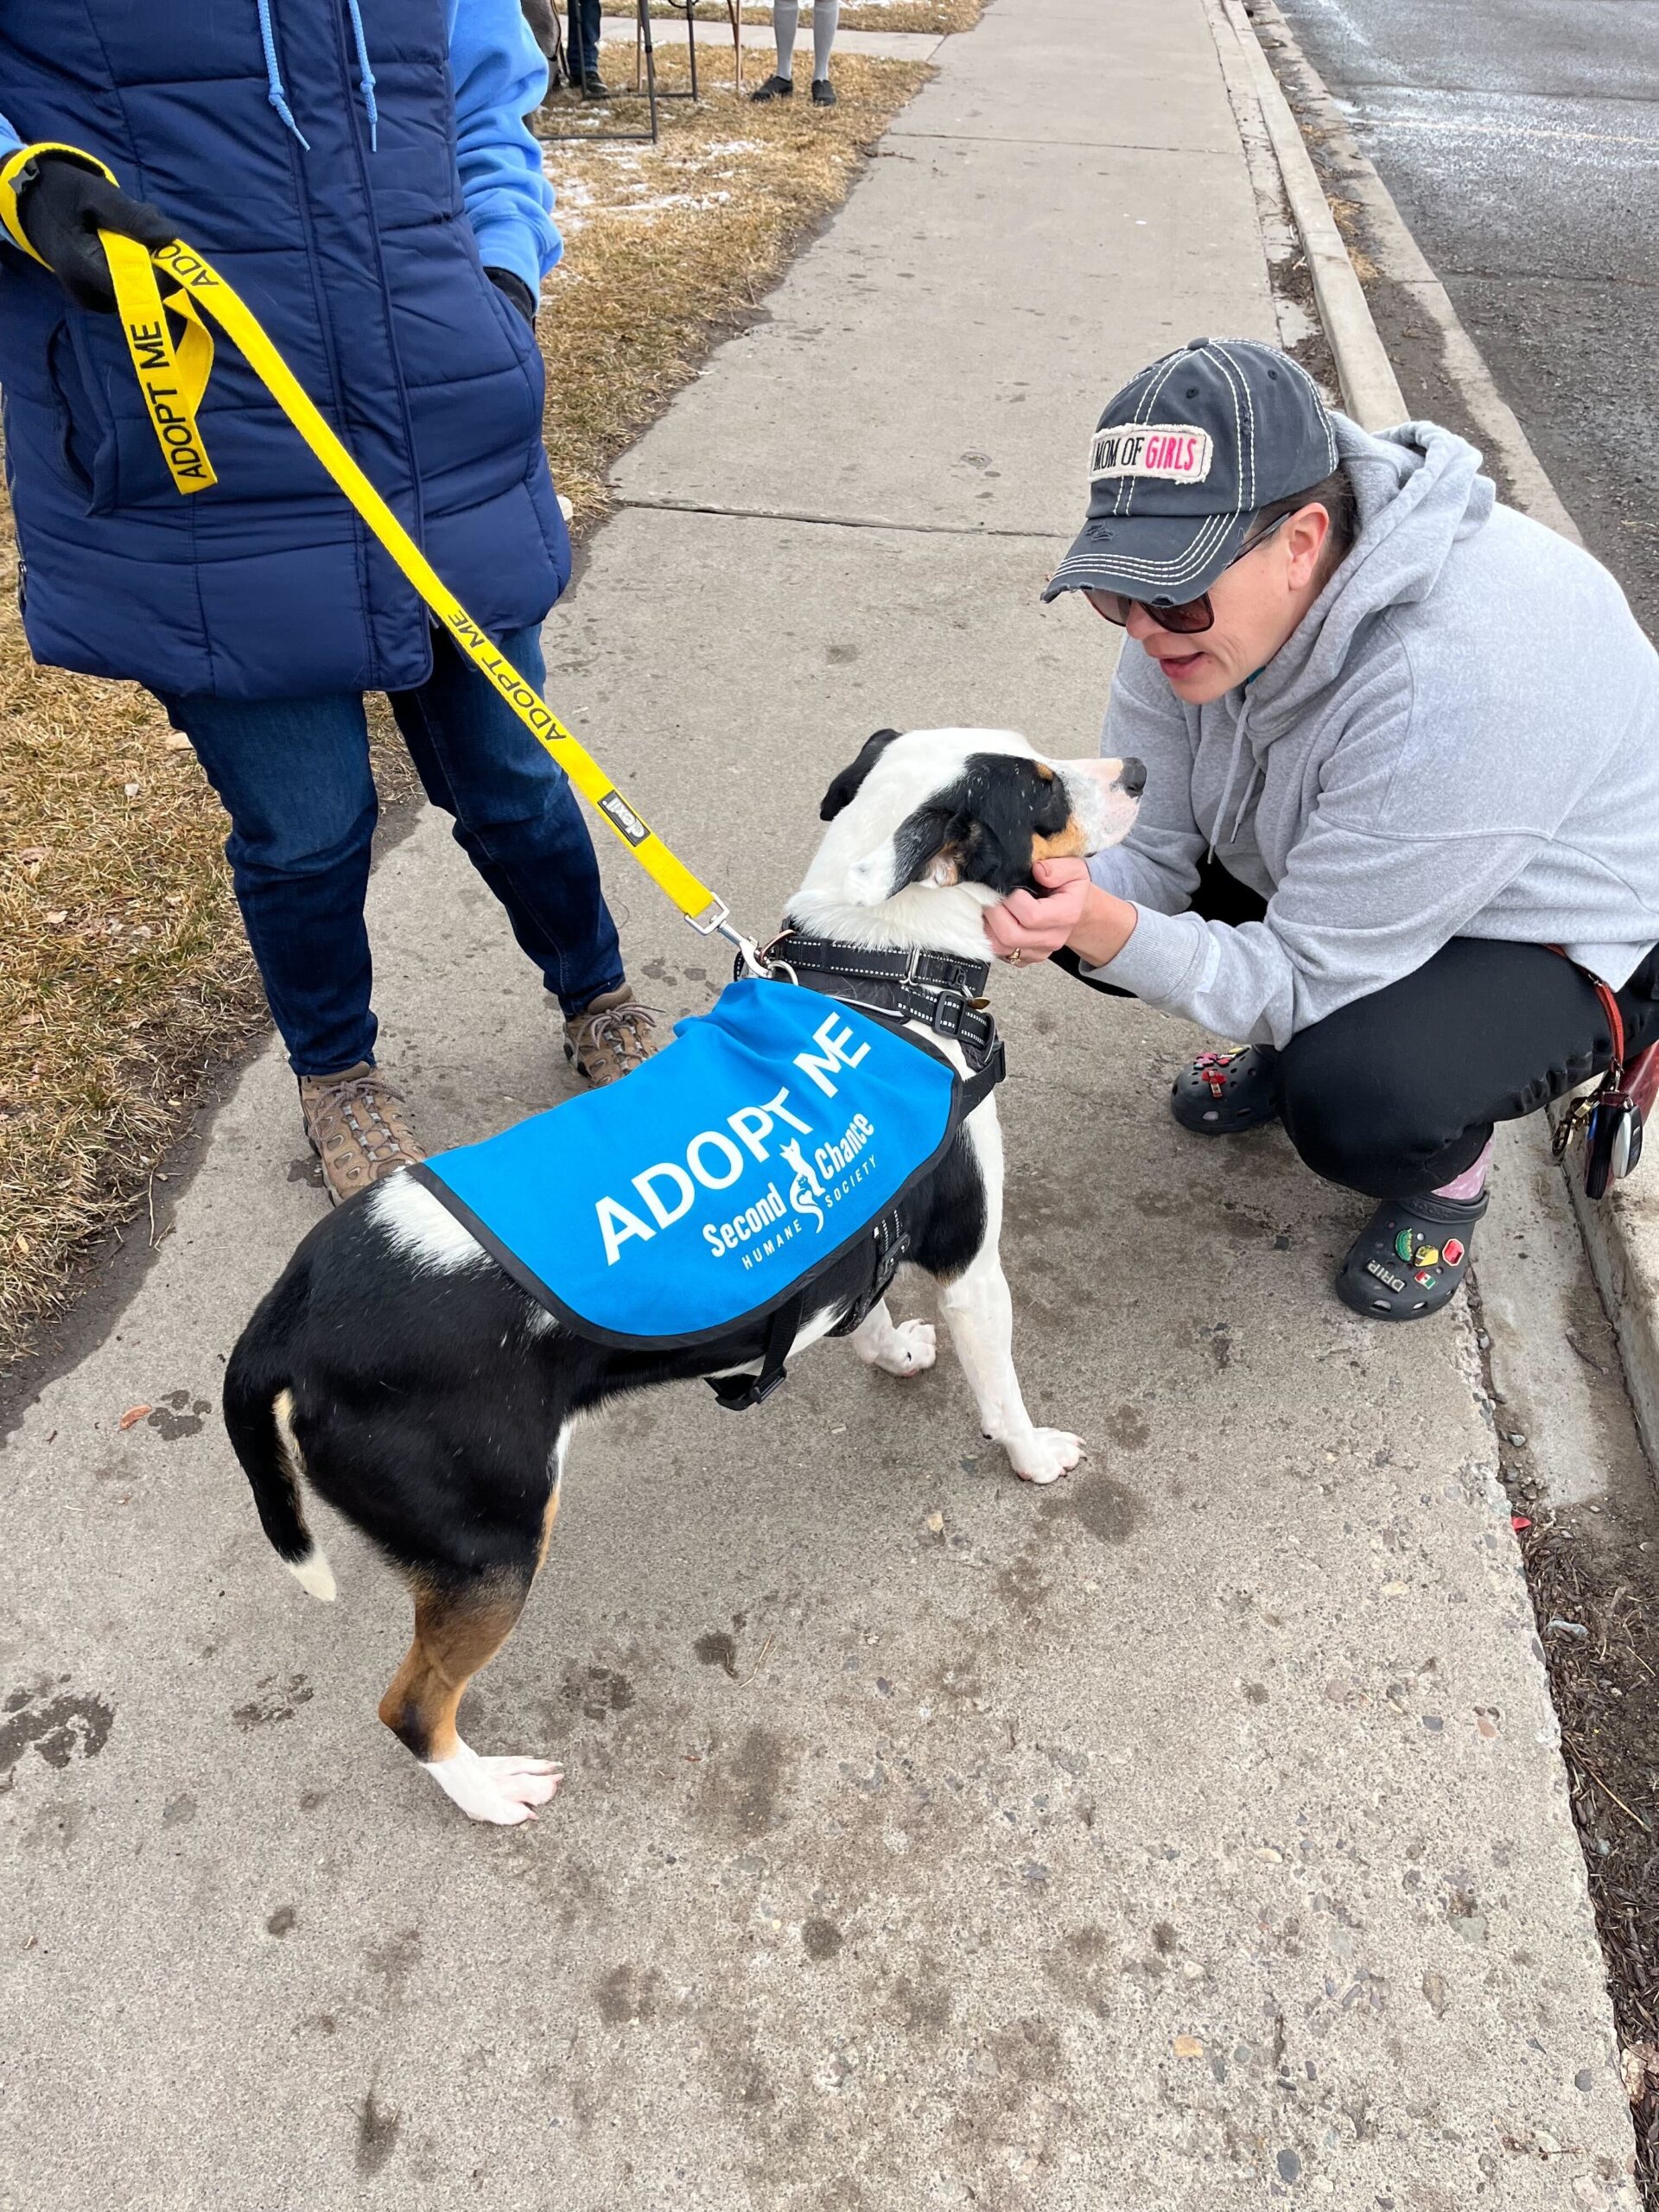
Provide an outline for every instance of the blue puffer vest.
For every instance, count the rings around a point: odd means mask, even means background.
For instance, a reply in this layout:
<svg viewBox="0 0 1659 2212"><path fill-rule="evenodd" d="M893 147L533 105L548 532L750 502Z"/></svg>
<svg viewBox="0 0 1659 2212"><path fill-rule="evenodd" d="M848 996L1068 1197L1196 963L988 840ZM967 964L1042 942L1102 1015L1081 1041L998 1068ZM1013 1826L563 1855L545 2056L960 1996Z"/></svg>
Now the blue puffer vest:
<svg viewBox="0 0 1659 2212"><path fill-rule="evenodd" d="M353 31L344 0L279 0L272 11L288 99L309 149L272 112L257 0L140 5L130 0L33 0L0 13L0 109L26 139L79 145L107 163L129 193L156 203L245 296L318 404L470 613L495 634L540 620L567 582L570 551L542 448L543 369L532 332L486 277L461 200L443 0L359 0L378 103L378 149L371 151ZM10 245L0 247L0 359L7 464L22 550L24 626L38 660L175 693L249 699L415 686L430 671L430 634L423 607L365 533L227 340L222 339L200 424L219 482L187 499L170 486L115 319L73 309L45 271Z"/></svg>

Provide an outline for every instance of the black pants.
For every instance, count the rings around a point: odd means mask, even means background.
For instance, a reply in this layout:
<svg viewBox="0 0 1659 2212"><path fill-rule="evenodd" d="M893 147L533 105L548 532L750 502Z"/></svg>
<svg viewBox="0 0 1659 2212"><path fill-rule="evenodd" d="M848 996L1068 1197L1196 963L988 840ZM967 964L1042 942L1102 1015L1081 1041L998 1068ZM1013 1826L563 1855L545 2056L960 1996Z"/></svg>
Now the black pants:
<svg viewBox="0 0 1659 2212"><path fill-rule="evenodd" d="M1457 1178L1477 1160L1497 1122L1529 1116L1609 1065L1611 1032L1598 995L1578 969L1542 946L1465 938L1452 939L1414 973L1300 1031L1277 1057L1280 1105L1286 1128L1301 1160L1324 1179L1381 1199L1419 1197ZM1659 1039L1659 948L1654 949L1618 995L1630 1056ZM1212 861L1204 868L1192 909L1205 918L1234 925L1262 918L1266 902Z"/></svg>

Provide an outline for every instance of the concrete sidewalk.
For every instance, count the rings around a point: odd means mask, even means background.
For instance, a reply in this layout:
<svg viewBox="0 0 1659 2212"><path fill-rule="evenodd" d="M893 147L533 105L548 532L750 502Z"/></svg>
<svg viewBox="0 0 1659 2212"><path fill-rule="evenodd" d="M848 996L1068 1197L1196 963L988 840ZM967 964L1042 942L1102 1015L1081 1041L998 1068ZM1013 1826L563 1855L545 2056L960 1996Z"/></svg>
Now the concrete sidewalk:
<svg viewBox="0 0 1659 2212"><path fill-rule="evenodd" d="M1308 2199L1356 2212L1628 2207L1629 2121L1548 1698L1465 1323L1372 1330L1330 1298L1327 1277L1362 1209L1307 1179L1276 1134L1211 1148L1175 1130L1163 1094L1192 1036L1041 972L998 982L1014 1072L1003 1093L1018 1353L1033 1414L1090 1439L1089 1468L1039 1495L983 1446L954 1363L901 1385L824 1346L770 1406L734 1421L695 1388L626 1408L578 1440L556 1541L531 1611L463 1716L479 1748L556 1752L572 1779L535 1827L486 1834L462 1822L373 1719L406 1633L402 1591L337 1525L338 1608L306 1601L265 1549L215 1415L225 1352L318 1206L274 1052L247 1072L131 1304L11 1439L0 1648L0 2206L257 2209L514 2202L567 2212L901 2212L933 2206L1206 2212ZM1076 519L1089 429L1116 380L1198 332L1273 333L1255 208L1200 0L1000 0L900 120L844 213L618 472L626 502L549 628L550 694L654 820L764 928L803 871L823 785L878 723L1011 722L1056 753L1090 751L1108 675L1101 625L1035 594ZM479 1134L563 1093L554 1037L489 899L430 817L380 868L373 895L386 1045L435 1145ZM607 842L604 861L639 982L677 1014L704 1006L721 972Z"/></svg>

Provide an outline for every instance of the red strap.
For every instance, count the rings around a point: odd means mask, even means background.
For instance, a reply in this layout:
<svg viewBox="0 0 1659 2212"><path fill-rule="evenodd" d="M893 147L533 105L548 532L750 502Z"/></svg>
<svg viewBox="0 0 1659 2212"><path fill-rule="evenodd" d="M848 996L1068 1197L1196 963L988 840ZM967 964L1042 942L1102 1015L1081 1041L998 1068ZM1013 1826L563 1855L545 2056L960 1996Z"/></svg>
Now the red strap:
<svg viewBox="0 0 1659 2212"><path fill-rule="evenodd" d="M1622 1072L1625 1060L1625 1035L1622 1015L1614 992L1603 980L1571 960L1562 946L1552 944L1547 949L1567 960L1594 989L1608 1020L1612 1043L1612 1068Z"/></svg>

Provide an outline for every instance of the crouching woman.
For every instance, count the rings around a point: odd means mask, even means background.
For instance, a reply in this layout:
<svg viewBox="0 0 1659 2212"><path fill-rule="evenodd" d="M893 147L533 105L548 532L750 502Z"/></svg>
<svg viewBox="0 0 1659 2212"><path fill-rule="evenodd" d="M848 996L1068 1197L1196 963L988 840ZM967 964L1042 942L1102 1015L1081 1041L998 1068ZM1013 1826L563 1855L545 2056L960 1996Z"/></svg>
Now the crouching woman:
<svg viewBox="0 0 1659 2212"><path fill-rule="evenodd" d="M1338 1295L1370 1318L1410 1321L1442 1309L1462 1284L1486 1193L1494 1123L1529 1115L1610 1065L1617 1011L1629 1058L1659 1037L1659 661L1610 574L1586 552L1498 502L1473 448L1427 422L1373 436L1327 409L1300 365L1265 345L1198 341L1146 370L1108 405L1093 442L1088 521L1045 594L1077 592L1125 636L1107 709L1103 751L1146 762L1146 795L1128 840L1090 861L1055 861L988 918L998 950L1012 963L1053 957L1087 982L1192 1020L1242 1049L1200 1056L1173 1084L1175 1118L1199 1135L1230 1136L1277 1118L1314 1173L1380 1202L1337 1274Z"/></svg>

